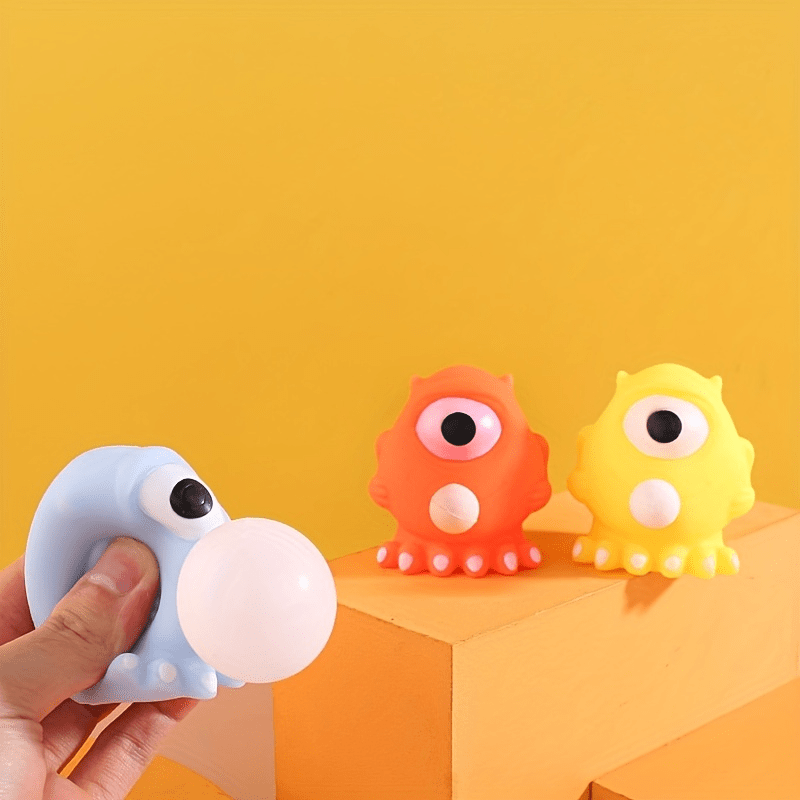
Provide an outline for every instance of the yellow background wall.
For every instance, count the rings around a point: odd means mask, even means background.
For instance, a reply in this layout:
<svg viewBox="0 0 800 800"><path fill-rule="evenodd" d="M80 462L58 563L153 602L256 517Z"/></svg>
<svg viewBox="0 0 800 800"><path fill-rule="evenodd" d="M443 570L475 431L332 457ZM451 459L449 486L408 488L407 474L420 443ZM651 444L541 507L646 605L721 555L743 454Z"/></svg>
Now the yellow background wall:
<svg viewBox="0 0 800 800"><path fill-rule="evenodd" d="M800 295L798 291L798 3L422 3L94 2L4 3L1 11L4 243L0 293L1 564L22 552L30 518L51 477L74 455L110 443L165 444L185 455L233 514L276 517L305 531L329 558L377 543L393 534L392 518L371 503L365 489L375 467L373 440L400 413L409 379L461 361L513 376L531 426L550 440L552 483L561 490L574 461L576 431L596 418L612 393L615 373L670 359L725 379L724 397L740 430L757 448L754 482L760 499L796 506L800 501Z"/></svg>

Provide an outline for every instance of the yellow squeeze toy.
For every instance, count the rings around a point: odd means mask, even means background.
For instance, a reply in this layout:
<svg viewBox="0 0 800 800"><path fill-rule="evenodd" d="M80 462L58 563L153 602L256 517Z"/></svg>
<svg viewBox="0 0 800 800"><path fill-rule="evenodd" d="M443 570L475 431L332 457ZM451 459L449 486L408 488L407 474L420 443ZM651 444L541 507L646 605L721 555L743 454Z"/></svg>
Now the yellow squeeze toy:
<svg viewBox="0 0 800 800"><path fill-rule="evenodd" d="M673 364L661 364L632 375L619 371L615 395L596 423L582 429L578 438L578 464L566 482L570 493L592 511L594 519L589 535L578 538L573 549L573 559L605 571L622 567L635 576L657 570L670 579L685 573L703 578L739 573L739 560L735 551L723 544L722 529L729 521L753 508L755 496L749 480L755 453L750 442L739 436L721 397L722 380L717 376L707 379L687 368Z"/></svg>

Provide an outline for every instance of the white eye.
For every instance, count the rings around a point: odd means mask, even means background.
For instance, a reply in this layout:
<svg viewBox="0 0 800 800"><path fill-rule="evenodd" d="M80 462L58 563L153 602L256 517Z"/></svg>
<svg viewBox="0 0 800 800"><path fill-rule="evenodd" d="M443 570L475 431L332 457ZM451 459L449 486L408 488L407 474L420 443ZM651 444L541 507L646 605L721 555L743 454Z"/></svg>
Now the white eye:
<svg viewBox="0 0 800 800"><path fill-rule="evenodd" d="M156 469L145 478L139 494L139 504L144 513L159 522L182 539L193 541L198 539L206 533L230 519L211 492L191 469L185 465L177 464L167 464Z"/></svg>
<svg viewBox="0 0 800 800"><path fill-rule="evenodd" d="M643 454L664 459L676 459L688 456L697 451L705 442L709 433L708 423L702 411L695 405L685 400L663 395L653 395L644 398L632 405L624 418L623 427L628 440Z"/></svg>
<svg viewBox="0 0 800 800"><path fill-rule="evenodd" d="M501 434L502 428L500 421L496 414L489 406L474 400L463 398L446 397L435 401L425 408L418 419L415 430L419 439L429 452L443 459L461 461L472 460L485 454L496 444Z"/></svg>

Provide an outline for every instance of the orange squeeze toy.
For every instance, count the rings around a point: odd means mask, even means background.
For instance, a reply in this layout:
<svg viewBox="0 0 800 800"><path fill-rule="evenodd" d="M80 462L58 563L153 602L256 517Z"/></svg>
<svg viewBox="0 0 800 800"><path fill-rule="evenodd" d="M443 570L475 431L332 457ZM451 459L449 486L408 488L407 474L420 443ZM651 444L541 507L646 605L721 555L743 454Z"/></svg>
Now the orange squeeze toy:
<svg viewBox="0 0 800 800"><path fill-rule="evenodd" d="M460 567L469 576L482 577L491 569L510 576L523 567L536 568L541 562L540 550L524 538L521 524L530 513L546 504L552 492L547 477L548 444L542 436L532 432L514 395L511 375L499 378L471 366L453 366L424 379L412 378L410 398L393 427L377 439L378 471L368 487L373 501L391 512L398 522L396 536L380 548L376 556L382 568L398 568L407 575L427 571L437 576L448 576Z"/></svg>

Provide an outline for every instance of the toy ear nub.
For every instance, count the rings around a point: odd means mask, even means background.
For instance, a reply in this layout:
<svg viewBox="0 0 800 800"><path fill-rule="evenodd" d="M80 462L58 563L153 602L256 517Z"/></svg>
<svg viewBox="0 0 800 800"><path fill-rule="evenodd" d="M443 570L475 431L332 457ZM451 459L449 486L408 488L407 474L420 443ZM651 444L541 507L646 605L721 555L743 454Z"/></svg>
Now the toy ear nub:
<svg viewBox="0 0 800 800"><path fill-rule="evenodd" d="M718 392L721 392L722 386L722 379L718 374L709 379L709 382L716 388Z"/></svg>
<svg viewBox="0 0 800 800"><path fill-rule="evenodd" d="M513 387L513 376L510 374L506 374L502 376L501 376L500 380L507 384L509 387Z"/></svg>
<svg viewBox="0 0 800 800"><path fill-rule="evenodd" d="M420 376L415 375L411 377L410 384L412 388L414 387L421 382L421 380Z"/></svg>
<svg viewBox="0 0 800 800"><path fill-rule="evenodd" d="M616 376L616 385L619 385L622 381L628 377L628 373L623 370L619 370Z"/></svg>

